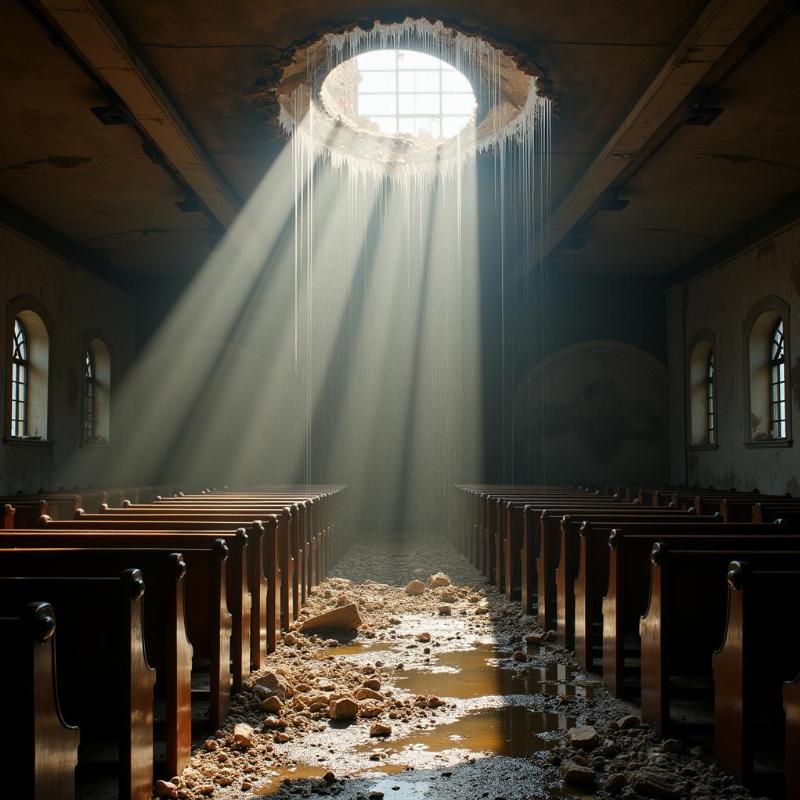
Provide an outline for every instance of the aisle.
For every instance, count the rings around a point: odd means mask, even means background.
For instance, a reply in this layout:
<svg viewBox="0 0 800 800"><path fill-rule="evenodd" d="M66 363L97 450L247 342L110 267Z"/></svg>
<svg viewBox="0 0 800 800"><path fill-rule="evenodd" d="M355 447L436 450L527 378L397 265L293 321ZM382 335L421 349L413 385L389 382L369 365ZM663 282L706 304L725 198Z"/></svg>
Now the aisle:
<svg viewBox="0 0 800 800"><path fill-rule="evenodd" d="M296 630L285 635L267 670L255 675L248 690L234 700L233 712L223 731L206 741L175 787L161 786L163 793L186 798L298 797L382 798L485 798L606 797L624 792L626 796L696 797L749 796L690 754L677 753L679 742L658 747L655 735L639 725L628 707L610 698L594 677L579 674L568 653L550 642L521 613L518 604L506 602L458 553L431 540L411 540L391 545L368 543L355 547L335 569L336 575L315 590L300 620L355 603L363 623L356 635L304 634Z"/></svg>

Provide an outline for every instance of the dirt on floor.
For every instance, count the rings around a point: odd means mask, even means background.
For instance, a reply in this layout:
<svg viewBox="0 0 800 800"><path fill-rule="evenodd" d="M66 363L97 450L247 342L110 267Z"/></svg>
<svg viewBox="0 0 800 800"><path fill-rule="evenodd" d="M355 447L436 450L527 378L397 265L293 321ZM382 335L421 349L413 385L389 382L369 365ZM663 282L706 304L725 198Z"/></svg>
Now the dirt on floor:
<svg viewBox="0 0 800 800"><path fill-rule="evenodd" d="M486 798L505 800L560 797L678 798L748 798L752 795L715 767L705 752L674 739L663 741L639 721L634 708L609 696L595 675L581 674L571 655L521 613L520 603L510 602L486 584L478 572L450 547L429 537L391 543L360 542L335 568L335 576L314 589L300 616L269 658L269 668L252 676L247 689L235 698L225 727L204 742L180 777L158 784L159 795L184 798L313 797L337 796L343 800ZM362 623L356 632L301 632L302 624L314 616L355 604Z"/></svg>

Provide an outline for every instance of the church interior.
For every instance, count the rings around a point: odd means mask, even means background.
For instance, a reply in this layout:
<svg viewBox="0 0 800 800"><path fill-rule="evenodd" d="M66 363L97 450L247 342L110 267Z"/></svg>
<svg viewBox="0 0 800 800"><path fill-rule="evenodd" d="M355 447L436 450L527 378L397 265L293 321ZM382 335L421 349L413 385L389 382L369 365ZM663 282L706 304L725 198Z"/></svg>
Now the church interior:
<svg viewBox="0 0 800 800"><path fill-rule="evenodd" d="M549 798L653 800L800 800L800 465L792 433L800 418L800 8L798 0L542 0L272 1L5 0L0 5L0 384L3 436L0 446L0 667L7 711L0 738L3 796L32 800L124 800L335 796L343 800L542 800Z"/></svg>

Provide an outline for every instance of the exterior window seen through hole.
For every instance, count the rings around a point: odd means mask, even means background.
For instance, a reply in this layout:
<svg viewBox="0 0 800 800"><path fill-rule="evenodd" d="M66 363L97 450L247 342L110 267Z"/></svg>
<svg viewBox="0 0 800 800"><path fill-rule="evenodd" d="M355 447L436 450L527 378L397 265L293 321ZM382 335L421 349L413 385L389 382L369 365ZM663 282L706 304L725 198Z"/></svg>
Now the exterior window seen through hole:
<svg viewBox="0 0 800 800"><path fill-rule="evenodd" d="M473 119L477 105L470 81L461 72L451 65L431 55L415 51L393 49L372 51L357 56L356 61L359 77L357 92L357 114L375 124L381 133L389 135L401 134L438 139L452 138Z"/></svg>

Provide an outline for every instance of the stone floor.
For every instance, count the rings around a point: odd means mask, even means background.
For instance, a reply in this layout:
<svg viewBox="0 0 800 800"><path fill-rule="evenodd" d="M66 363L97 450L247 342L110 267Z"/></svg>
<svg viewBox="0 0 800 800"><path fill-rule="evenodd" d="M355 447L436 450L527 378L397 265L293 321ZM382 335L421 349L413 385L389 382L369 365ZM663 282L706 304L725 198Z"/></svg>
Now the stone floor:
<svg viewBox="0 0 800 800"><path fill-rule="evenodd" d="M161 785L162 794L188 798L307 797L372 798L486 798L507 800L563 797L746 798L752 796L713 766L705 753L674 740L662 741L636 718L635 709L608 696L595 676L581 674L567 651L548 641L519 608L488 587L465 559L434 537L417 537L389 544L366 541L353 548L334 570L335 576L314 591L295 629L284 636L266 671L254 675L248 689L236 699L227 725L198 748L190 765L172 786ZM364 623L355 636L337 638L301 633L298 625L307 618L355 602ZM415 579L426 584L421 595L408 595L404 588ZM431 588L429 578L441 572L448 576L447 584ZM355 719L331 719L350 702Z"/></svg>

